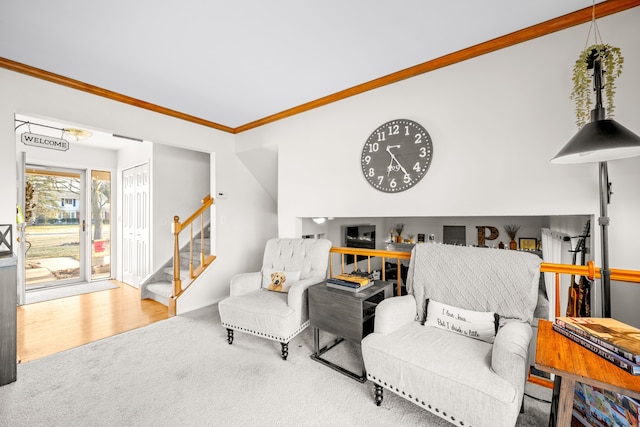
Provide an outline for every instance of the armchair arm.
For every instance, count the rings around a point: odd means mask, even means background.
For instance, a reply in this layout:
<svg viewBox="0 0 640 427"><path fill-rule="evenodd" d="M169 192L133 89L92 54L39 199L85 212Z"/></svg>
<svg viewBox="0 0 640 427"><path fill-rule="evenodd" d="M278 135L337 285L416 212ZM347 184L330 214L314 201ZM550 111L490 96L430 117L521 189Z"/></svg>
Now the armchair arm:
<svg viewBox="0 0 640 427"><path fill-rule="evenodd" d="M380 302L376 308L374 324L374 333L388 334L398 329L402 326L416 319L417 313L415 298L411 294L403 296L388 298Z"/></svg>
<svg viewBox="0 0 640 427"><path fill-rule="evenodd" d="M230 285L230 296L237 296L245 294L252 291L259 290L261 287L262 276L261 272L252 272L250 273L241 273L236 275L231 278Z"/></svg>
<svg viewBox="0 0 640 427"><path fill-rule="evenodd" d="M305 302L305 293L309 287L313 285L321 282L325 280L324 278L320 277L310 277L312 278L303 279L298 281L291 285L288 292L288 305L296 310L300 310L303 306Z"/></svg>
<svg viewBox="0 0 640 427"><path fill-rule="evenodd" d="M499 329L494 341L492 352L492 369L500 376L508 381L519 389L523 388L527 373L527 369L529 344L533 334L532 328L528 323L514 320L508 321Z"/></svg>

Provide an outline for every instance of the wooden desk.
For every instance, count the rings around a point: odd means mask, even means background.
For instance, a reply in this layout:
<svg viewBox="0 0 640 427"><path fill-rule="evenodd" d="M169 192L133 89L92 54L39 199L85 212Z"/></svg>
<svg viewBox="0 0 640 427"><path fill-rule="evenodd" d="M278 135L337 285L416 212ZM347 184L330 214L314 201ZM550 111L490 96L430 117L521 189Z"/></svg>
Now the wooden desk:
<svg viewBox="0 0 640 427"><path fill-rule="evenodd" d="M552 328L552 322L540 319L538 325L538 331L536 347L535 368L550 373L555 374L554 389L551 412L550 426L566 427L571 425L575 383L577 381L632 397L640 400L640 376L635 376L630 374L587 349L556 332Z"/></svg>
<svg viewBox="0 0 640 427"><path fill-rule="evenodd" d="M367 335L373 331L376 305L384 299L393 297L393 283L386 281L375 281L374 285L359 292L354 292L328 287L325 282L310 287L308 293L309 320L314 333L314 353L311 358L323 364L360 382L366 382L366 374L362 360L359 361L363 367L362 374L352 372L321 357L325 353L345 339L350 340L359 345L361 340ZM328 332L339 337L333 344L320 348L320 330Z"/></svg>

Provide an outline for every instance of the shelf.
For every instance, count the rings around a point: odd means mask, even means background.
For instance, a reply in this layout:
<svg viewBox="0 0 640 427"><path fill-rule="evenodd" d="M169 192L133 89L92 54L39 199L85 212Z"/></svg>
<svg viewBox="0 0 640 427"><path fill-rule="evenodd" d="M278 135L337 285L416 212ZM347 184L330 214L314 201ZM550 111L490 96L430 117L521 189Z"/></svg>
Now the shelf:
<svg viewBox="0 0 640 427"><path fill-rule="evenodd" d="M413 248L415 245L415 243L398 243L390 242L386 244L386 249L390 251L407 252L411 252Z"/></svg>

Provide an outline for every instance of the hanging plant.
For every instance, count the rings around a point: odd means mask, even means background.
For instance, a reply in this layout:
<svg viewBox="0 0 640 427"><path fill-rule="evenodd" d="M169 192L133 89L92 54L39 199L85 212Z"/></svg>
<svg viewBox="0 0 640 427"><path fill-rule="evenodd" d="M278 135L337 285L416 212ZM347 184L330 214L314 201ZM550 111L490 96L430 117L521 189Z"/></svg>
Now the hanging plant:
<svg viewBox="0 0 640 427"><path fill-rule="evenodd" d="M573 88L570 98L575 101L576 123L579 128L589 121L593 103L592 94L594 90L592 82L592 75L593 63L596 58L600 58L604 75L603 80L604 100L607 118L612 118L614 110L615 79L621 75L624 59L619 48L600 43L589 46L581 52L573 68Z"/></svg>

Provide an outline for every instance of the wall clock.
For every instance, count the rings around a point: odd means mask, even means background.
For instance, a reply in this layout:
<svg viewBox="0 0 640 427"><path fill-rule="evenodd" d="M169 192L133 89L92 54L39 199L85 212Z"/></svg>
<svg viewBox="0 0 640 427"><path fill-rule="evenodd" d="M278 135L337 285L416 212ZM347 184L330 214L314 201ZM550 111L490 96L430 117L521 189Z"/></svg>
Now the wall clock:
<svg viewBox="0 0 640 427"><path fill-rule="evenodd" d="M373 131L366 141L362 150L361 162L362 172L369 184L380 191L391 193L405 191L419 182L425 175L431 163L433 155L433 147L431 138L425 128L413 121L404 119L396 119L383 124Z"/></svg>

